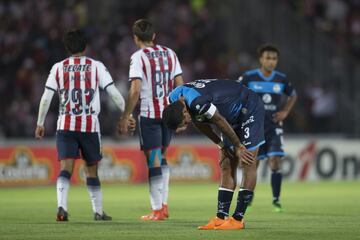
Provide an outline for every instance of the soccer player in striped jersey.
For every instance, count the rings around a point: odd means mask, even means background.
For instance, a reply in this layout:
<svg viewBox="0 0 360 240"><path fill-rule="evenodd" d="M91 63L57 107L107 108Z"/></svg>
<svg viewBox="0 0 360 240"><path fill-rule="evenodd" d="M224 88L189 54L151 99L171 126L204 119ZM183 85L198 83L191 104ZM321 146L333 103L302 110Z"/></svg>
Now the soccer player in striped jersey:
<svg viewBox="0 0 360 240"><path fill-rule="evenodd" d="M280 194L282 180L281 165L281 160L284 155L283 144L283 123L293 107L297 99L296 91L289 80L287 78L285 74L275 70L278 62L280 52L275 46L267 44L259 47L259 56L260 68L248 71L244 75L239 78L241 82L260 96L264 104L265 112L265 121L264 123L266 143L259 148L258 160L268 159L268 163L271 169L271 182L273 198L273 206L275 212L282 212L283 210L280 201ZM283 98L286 99L284 104Z"/></svg>
<svg viewBox="0 0 360 240"><path fill-rule="evenodd" d="M119 123L119 131L126 134L128 121L139 99L141 100L139 122L141 150L145 153L149 170L148 175L149 179L150 199L152 211L149 215L145 215L140 218L143 220L162 220L169 217L167 204L169 187L169 170L166 159L166 151L171 139L171 131L166 127L162 121L162 111L169 103L168 96L175 86L183 85L182 70L179 61L174 51L169 48L154 43L155 35L153 24L149 21L145 19L140 19L133 24L133 35L135 44L140 48L131 57L129 76L131 84L124 113Z"/></svg>
<svg viewBox="0 0 360 240"><path fill-rule="evenodd" d="M65 34L64 39L64 44L67 50L71 55L70 57L53 65L45 85L45 89L40 102L37 126L35 132L35 137L40 140L45 134L44 122L53 96L55 92L59 95L59 114L57 123L56 142L61 169L60 173L57 179L57 198L58 206L57 221L68 221L68 213L67 198L70 184L70 180L74 166L74 160L82 157L86 163L85 169L86 177L86 182L92 205L95 220L111 220L112 218L103 212L102 199L102 194L97 169L98 163L101 159L100 127L98 119L98 115L100 111L100 97L99 88L105 89L120 110L124 110L125 103L123 98L119 91L115 88L112 78L104 65L100 62L85 56L86 40L81 30L73 30ZM133 118L128 123L134 124Z"/></svg>

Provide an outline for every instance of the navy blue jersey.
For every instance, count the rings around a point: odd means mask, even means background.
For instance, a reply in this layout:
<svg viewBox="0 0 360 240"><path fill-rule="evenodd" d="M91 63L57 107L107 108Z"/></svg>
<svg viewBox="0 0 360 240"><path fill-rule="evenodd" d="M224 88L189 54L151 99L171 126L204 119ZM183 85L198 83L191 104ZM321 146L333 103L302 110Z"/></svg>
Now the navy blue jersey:
<svg viewBox="0 0 360 240"><path fill-rule="evenodd" d="M171 92L169 96L170 102L176 102L180 97L184 97L186 105L190 113L196 121L205 122L213 116L216 110L232 125L239 123L241 113L248 110L242 108L247 104L249 94L256 95L241 83L237 81L233 80L209 79L201 79L190 82L178 87Z"/></svg>
<svg viewBox="0 0 360 240"><path fill-rule="evenodd" d="M291 96L296 95L296 91L288 80L285 74L277 71L273 71L269 77L265 77L259 69L256 69L245 72L239 79L243 84L258 94L261 98L263 102L266 113L265 119L271 121L273 113L279 111L282 104L282 96L284 95Z"/></svg>

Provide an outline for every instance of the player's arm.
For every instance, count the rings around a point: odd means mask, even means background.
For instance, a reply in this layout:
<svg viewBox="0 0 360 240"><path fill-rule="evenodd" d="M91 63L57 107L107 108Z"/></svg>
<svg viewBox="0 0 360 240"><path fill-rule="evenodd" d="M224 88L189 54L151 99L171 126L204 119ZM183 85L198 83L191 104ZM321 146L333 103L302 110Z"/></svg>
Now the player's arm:
<svg viewBox="0 0 360 240"><path fill-rule="evenodd" d="M200 123L196 122L193 122L193 123L197 129L205 135L213 142L217 145L222 152L223 156L227 157L231 160L235 157L234 152L231 148L227 147L225 147L224 143L218 135L209 124Z"/></svg>
<svg viewBox="0 0 360 240"><path fill-rule="evenodd" d="M175 87L177 87L183 85L184 83L182 76L182 69L179 61L177 57L176 53L174 53L175 59L175 68L174 77L175 75L174 79Z"/></svg>
<svg viewBox="0 0 360 240"><path fill-rule="evenodd" d="M218 148L222 148L224 147L224 143L222 142L220 137L214 131L209 124L200 123L196 122L193 122L193 123L198 130L205 135L213 142L217 145L220 147Z"/></svg>
<svg viewBox="0 0 360 240"><path fill-rule="evenodd" d="M122 115L118 124L118 129L122 134L127 133L128 129L128 123L129 121L132 117L132 113L134 110L140 96L141 86L141 79L132 79L131 84L128 95L125 107L125 109Z"/></svg>
<svg viewBox="0 0 360 240"><path fill-rule="evenodd" d="M114 84L112 84L106 87L106 91L112 99L113 101L116 105L121 111L122 112L124 112L125 106L125 101L123 97L116 87L115 88Z"/></svg>
<svg viewBox="0 0 360 240"><path fill-rule="evenodd" d="M46 116L50 106L50 104L54 94L58 89L58 85L56 79L58 68L58 64L54 64L50 72L45 85L45 89L41 99L40 101L39 108L38 116L37 125L35 132L35 137L36 139L40 139L44 136L45 132L44 123Z"/></svg>
<svg viewBox="0 0 360 240"><path fill-rule="evenodd" d="M45 132L44 123L45 119L51 103L52 97L53 99L54 92L53 90L46 88L42 96L39 106L38 118L37 122L37 126L35 132L35 137L36 139L40 139L43 138Z"/></svg>
<svg viewBox="0 0 360 240"><path fill-rule="evenodd" d="M106 91L112 99L117 107L123 112L124 110L125 102L123 97L116 87L115 86L112 78L109 72L102 62L98 62L98 68L100 79L100 87Z"/></svg>
<svg viewBox="0 0 360 240"><path fill-rule="evenodd" d="M236 156L244 163L246 164L250 164L255 161L255 159L252 153L246 150L245 146L241 144L240 140L233 129L223 116L216 110L210 120L210 122L211 122L217 126L217 127L221 132L223 134L227 137L232 144L233 144Z"/></svg>
<svg viewBox="0 0 360 240"><path fill-rule="evenodd" d="M293 95L288 97L286 102L284 106L281 111L277 112L273 115L273 121L275 122L279 122L284 120L288 115L292 109L297 99L297 95Z"/></svg>

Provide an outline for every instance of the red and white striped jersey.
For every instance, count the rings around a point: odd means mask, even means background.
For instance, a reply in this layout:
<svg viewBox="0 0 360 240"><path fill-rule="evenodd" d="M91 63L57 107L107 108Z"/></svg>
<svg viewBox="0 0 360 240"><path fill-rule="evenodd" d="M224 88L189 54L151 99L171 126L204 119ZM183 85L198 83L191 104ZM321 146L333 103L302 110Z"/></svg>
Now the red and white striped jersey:
<svg viewBox="0 0 360 240"><path fill-rule="evenodd" d="M100 107L99 86L103 89L114 83L111 76L105 66L100 62L84 56L80 57L70 57L53 65L46 83L46 88L55 91L59 94L59 114L57 124L57 130L61 130L87 132L100 132L99 122L97 117L100 112Z"/></svg>
<svg viewBox="0 0 360 240"><path fill-rule="evenodd" d="M140 97L141 101L140 111L140 115L149 118L161 118L163 109L169 104L168 96L174 87L174 78L183 73L178 59L174 51L166 47L159 45L154 45L156 46L140 49L131 56L129 75L129 80L137 79L141 79L142 81Z"/></svg>

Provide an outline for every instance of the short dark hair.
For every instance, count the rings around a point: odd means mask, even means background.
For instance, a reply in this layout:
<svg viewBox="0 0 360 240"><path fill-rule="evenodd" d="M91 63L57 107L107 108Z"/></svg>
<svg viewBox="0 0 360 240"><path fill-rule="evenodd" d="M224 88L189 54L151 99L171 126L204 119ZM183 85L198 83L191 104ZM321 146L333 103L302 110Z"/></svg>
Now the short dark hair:
<svg viewBox="0 0 360 240"><path fill-rule="evenodd" d="M176 101L167 106L163 111L162 119L165 124L168 128L172 130L176 130L183 120L184 118L183 109L184 111L184 104L179 101Z"/></svg>
<svg viewBox="0 0 360 240"><path fill-rule="evenodd" d="M137 36L141 41L145 42L149 42L153 40L154 28L153 24L148 20L146 19L138 19L134 24L132 28L133 32L133 34Z"/></svg>
<svg viewBox="0 0 360 240"><path fill-rule="evenodd" d="M84 33L80 30L79 29L75 29L68 32L64 35L63 40L65 47L70 54L74 54L82 52L85 50L87 43Z"/></svg>
<svg viewBox="0 0 360 240"><path fill-rule="evenodd" d="M258 56L261 57L263 53L267 51L272 52L276 52L278 56L280 56L280 52L278 48L274 45L270 44L264 44L259 47L257 53L258 51Z"/></svg>

